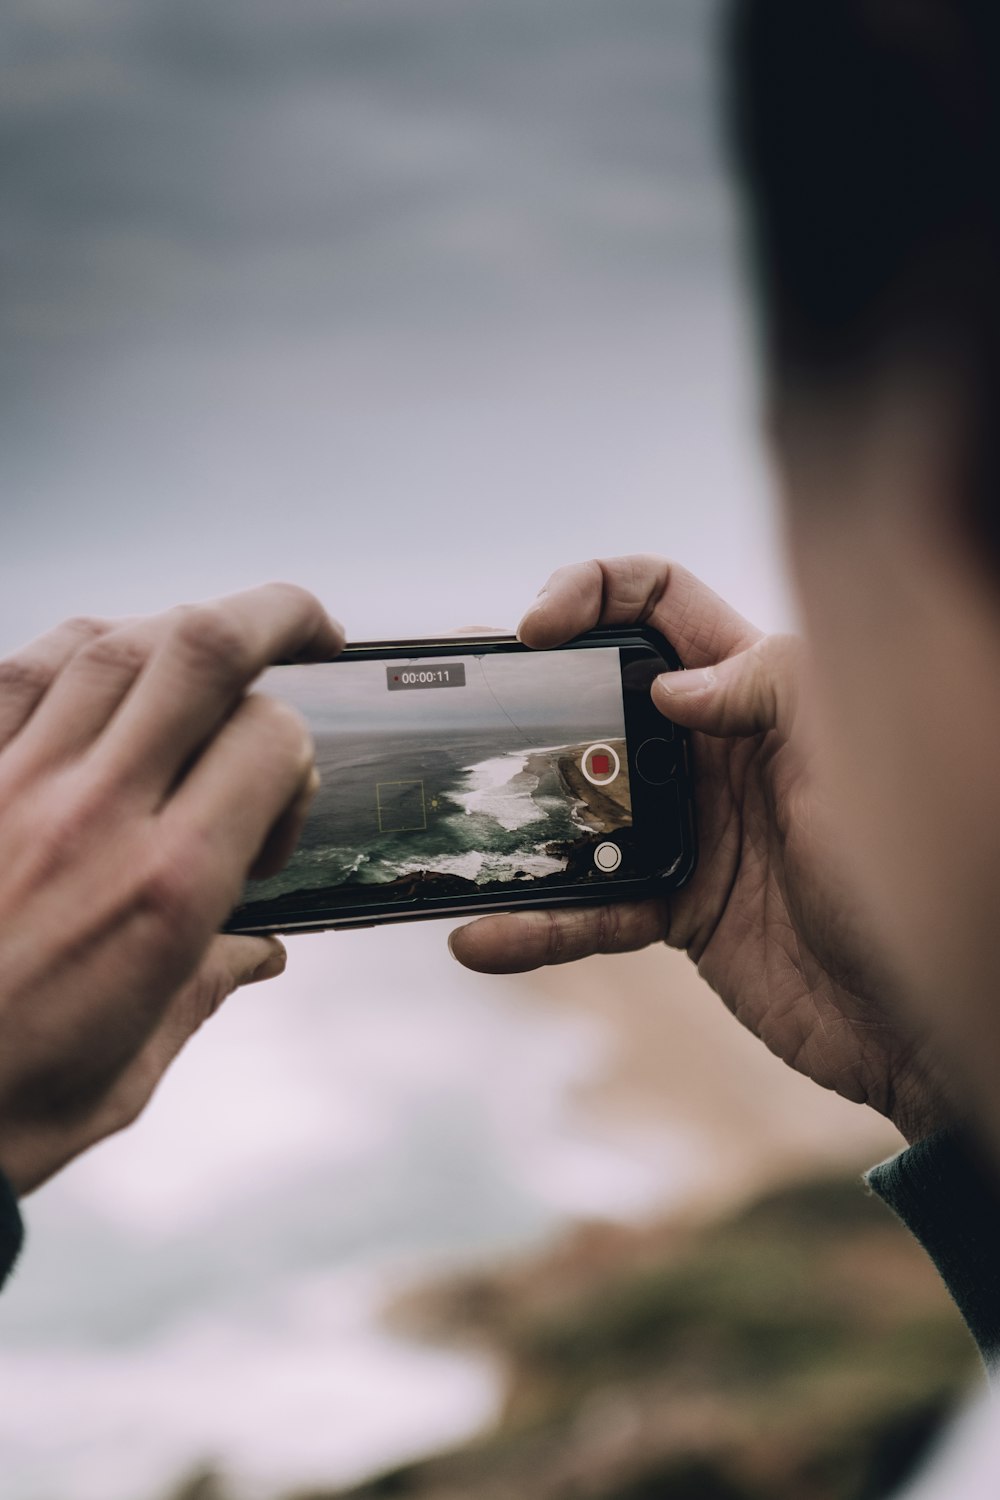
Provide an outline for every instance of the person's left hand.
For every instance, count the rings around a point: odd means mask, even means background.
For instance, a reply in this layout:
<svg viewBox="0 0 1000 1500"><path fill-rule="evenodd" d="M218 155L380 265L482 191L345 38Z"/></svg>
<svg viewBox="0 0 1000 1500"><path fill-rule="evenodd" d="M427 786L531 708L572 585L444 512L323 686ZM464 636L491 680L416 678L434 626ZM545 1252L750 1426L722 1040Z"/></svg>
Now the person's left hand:
<svg viewBox="0 0 1000 1500"><path fill-rule="evenodd" d="M273 939L218 934L249 879L278 873L292 852L317 783L309 726L290 706L250 689L262 671L279 661L331 660L343 646L343 632L311 594L279 583L142 621L70 621L0 663L0 1167L18 1197L39 1186L83 1150L137 1116L173 1057L233 988L281 972L285 951Z"/></svg>
<svg viewBox="0 0 1000 1500"><path fill-rule="evenodd" d="M236 989L280 976L284 972L288 954L278 938L220 934L213 942L194 977L173 996L154 1033L89 1113L67 1119L58 1117L36 1124L33 1143L39 1159L54 1163L73 1159L92 1146L134 1123L147 1105L164 1074L190 1038Z"/></svg>

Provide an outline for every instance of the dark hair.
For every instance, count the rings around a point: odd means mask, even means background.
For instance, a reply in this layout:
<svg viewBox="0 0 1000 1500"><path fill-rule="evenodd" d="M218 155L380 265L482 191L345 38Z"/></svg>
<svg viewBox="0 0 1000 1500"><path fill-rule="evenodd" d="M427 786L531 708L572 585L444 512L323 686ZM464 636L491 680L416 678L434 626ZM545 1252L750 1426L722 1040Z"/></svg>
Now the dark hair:
<svg viewBox="0 0 1000 1500"><path fill-rule="evenodd" d="M1000 548L996 483L1000 476L990 405L1000 358L1000 0L736 0L732 17L730 91L733 140L748 196L769 371L777 393L817 387L850 387L905 361L943 359L956 365L973 399L975 503Z"/></svg>

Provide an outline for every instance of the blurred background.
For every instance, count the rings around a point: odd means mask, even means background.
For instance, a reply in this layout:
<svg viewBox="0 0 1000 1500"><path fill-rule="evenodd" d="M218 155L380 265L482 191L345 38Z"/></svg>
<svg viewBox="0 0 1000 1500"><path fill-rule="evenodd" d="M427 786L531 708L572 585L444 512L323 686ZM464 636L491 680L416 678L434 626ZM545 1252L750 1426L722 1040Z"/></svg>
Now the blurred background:
<svg viewBox="0 0 1000 1500"><path fill-rule="evenodd" d="M313 587L358 638L515 622L552 567L593 555L655 550L681 559L765 628L791 624L757 431L753 338L720 139L715 0L5 0L0 21L0 650L73 613L132 614L282 576ZM284 979L234 999L176 1067L139 1127L87 1158L28 1203L29 1252L0 1305L0 1500L270 1500L294 1493L516 1496L858 1497L906 1455L971 1367L969 1348L930 1271L850 1175L895 1147L889 1128L789 1075L724 1016L683 959L657 952L516 980L483 980L457 970L438 925L296 939Z"/></svg>

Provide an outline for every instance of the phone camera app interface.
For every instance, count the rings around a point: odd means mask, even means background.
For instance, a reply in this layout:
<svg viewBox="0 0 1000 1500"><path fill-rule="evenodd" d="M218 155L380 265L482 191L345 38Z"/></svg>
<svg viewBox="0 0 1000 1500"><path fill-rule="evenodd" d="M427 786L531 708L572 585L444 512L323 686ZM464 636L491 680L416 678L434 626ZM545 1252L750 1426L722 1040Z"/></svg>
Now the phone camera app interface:
<svg viewBox="0 0 1000 1500"><path fill-rule="evenodd" d="M433 897L601 880L636 873L619 653L616 647L532 654L498 652L445 659L375 660L280 668L266 675L263 690L288 699L305 715L314 734L322 782L299 846L285 872L247 887L246 901L289 910L321 908L324 894L338 905Z"/></svg>

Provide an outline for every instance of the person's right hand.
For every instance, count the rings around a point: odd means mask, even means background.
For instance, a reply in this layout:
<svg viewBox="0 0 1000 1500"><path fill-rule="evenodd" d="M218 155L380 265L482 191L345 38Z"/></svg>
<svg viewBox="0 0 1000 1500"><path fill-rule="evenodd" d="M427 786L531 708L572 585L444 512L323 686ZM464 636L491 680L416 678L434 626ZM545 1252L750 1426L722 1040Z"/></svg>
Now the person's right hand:
<svg viewBox="0 0 1000 1500"><path fill-rule="evenodd" d="M671 641L688 670L660 677L652 693L662 714L696 732L693 738L700 848L699 866L688 887L669 897L633 904L520 912L486 917L452 933L450 947L461 963L480 972L512 973L601 953L632 951L660 940L685 950L737 1018L792 1067L854 1101L867 1103L893 1120L911 1141L948 1122L951 1114L925 1064L922 1049L897 1015L883 963L847 885L838 875L830 822L810 780L809 759L795 726L800 706L801 643L790 637L765 637L687 571L657 558L638 555L558 570L523 620L518 634L529 647L551 648L599 625L649 624Z"/></svg>
<svg viewBox="0 0 1000 1500"><path fill-rule="evenodd" d="M315 782L312 739L293 709L246 689L264 668L279 661L331 658L343 647L343 633L311 595L289 585L270 585L225 600L119 625L72 621L0 664L0 1166L19 1195L38 1185L79 1151L133 1119L186 1039L235 986L281 972L284 951L274 939L216 935L250 875L280 870L294 846Z"/></svg>

